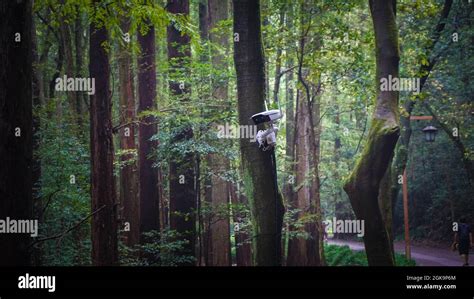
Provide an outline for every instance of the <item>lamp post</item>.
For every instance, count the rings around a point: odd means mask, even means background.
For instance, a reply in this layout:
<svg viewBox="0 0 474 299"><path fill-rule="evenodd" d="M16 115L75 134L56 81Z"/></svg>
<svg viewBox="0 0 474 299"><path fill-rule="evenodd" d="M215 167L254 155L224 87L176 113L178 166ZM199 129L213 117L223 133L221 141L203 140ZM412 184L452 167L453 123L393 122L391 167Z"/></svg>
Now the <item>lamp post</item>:
<svg viewBox="0 0 474 299"><path fill-rule="evenodd" d="M429 142L434 142L435 140L436 134L438 130L438 129L432 126L426 126L422 131L424 132L425 136L425 140Z"/></svg>
<svg viewBox="0 0 474 299"><path fill-rule="evenodd" d="M409 232L409 217L408 194L408 185L406 171L406 166L403 170L402 181L403 205L404 214L405 248L405 255L407 259L411 259L410 237ZM422 130L425 135L425 140L428 142L434 142L438 129L432 126L427 126ZM410 116L410 120L426 120L430 121L434 118L431 116Z"/></svg>

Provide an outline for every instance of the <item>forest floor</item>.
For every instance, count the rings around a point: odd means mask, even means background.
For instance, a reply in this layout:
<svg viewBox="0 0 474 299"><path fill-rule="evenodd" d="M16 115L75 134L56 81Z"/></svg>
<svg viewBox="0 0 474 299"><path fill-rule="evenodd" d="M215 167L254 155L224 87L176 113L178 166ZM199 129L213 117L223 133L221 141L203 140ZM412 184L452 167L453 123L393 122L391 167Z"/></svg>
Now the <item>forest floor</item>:
<svg viewBox="0 0 474 299"><path fill-rule="evenodd" d="M417 266L462 266L462 261L457 251L453 252L448 248L443 248L420 245L412 245L411 250L412 259L416 261ZM361 242L345 240L339 240L329 239L328 244L341 246L345 245L349 246L353 250L360 251L364 251L364 244ZM395 251L398 253L404 254L405 248L405 244L403 241L395 242ZM471 251L470 264L474 264L474 256Z"/></svg>

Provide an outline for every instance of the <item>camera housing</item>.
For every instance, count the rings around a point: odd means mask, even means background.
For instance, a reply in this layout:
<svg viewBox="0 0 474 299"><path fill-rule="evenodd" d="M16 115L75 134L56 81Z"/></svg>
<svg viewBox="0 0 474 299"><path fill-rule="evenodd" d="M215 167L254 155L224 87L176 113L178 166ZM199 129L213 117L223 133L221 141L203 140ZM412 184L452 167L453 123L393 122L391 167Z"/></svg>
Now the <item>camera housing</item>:
<svg viewBox="0 0 474 299"><path fill-rule="evenodd" d="M256 140L258 143L260 148L264 151L274 148L276 145L276 133L278 132L278 128L274 124L273 122L284 117L280 110L270 110L258 113L252 116L251 118L256 125L262 124L266 124L267 129L263 130L259 130L256 136Z"/></svg>
<svg viewBox="0 0 474 299"><path fill-rule="evenodd" d="M270 110L258 113L253 115L251 118L256 125L262 124L263 123L270 122L283 118L283 114L279 111L281 110L273 109L275 110Z"/></svg>

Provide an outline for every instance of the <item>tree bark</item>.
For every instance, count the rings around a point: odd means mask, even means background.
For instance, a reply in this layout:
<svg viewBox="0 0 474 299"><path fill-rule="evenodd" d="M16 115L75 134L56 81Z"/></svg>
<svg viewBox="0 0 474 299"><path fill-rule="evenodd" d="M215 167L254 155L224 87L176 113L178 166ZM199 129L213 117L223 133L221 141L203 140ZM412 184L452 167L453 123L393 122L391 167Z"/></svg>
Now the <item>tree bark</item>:
<svg viewBox="0 0 474 299"><path fill-rule="evenodd" d="M32 216L32 85L32 46L31 42L32 18L32 1L0 1L0 102L0 162L0 219L30 220ZM0 237L0 266L26 266L30 264L28 245L31 239L30 234L10 234L2 233ZM15 41L17 32L20 36L20 42Z"/></svg>
<svg viewBox="0 0 474 299"><path fill-rule="evenodd" d="M222 154L216 153L210 153L208 159L209 167L212 174L210 181L210 193L211 205L213 209L218 215L211 220L210 231L211 257L209 266L231 266L231 259L229 197L228 183L223 177L230 166L229 162ZM218 44L226 50L228 47L228 39L226 35L216 32L216 27L219 22L228 18L228 0L208 0L208 10L209 38L212 43ZM228 84L222 80L213 80L212 84L213 98L220 104L226 104L228 96ZM218 72L227 69L224 54L215 51L211 51L211 56L212 68Z"/></svg>
<svg viewBox="0 0 474 299"><path fill-rule="evenodd" d="M295 151L296 175L296 187L297 191L294 200L291 204L292 208L297 210L296 219L292 219L293 223L304 221L300 229L291 228L290 231L299 233L305 236L290 238L289 243L287 262L287 266L314 266L318 264L315 258L318 254L315 250L315 243L319 241L314 238L314 230L313 220L310 216L314 210L311 202L313 199L311 195L312 181L310 174L310 133L309 114L307 103L304 96L299 99L296 113L297 117Z"/></svg>
<svg viewBox="0 0 474 299"><path fill-rule="evenodd" d="M117 239L117 217L115 185L113 170L114 151L113 144L111 103L110 80L109 82L110 69L107 52L102 45L108 38L108 33L105 27L92 22L90 26L90 58L89 67L90 77L96 79L96 92L90 98L91 109L90 113L91 175L91 189L92 211L101 210L92 217L92 265L103 266L116 265L118 260ZM98 1L94 1L95 10L98 10Z"/></svg>
<svg viewBox="0 0 474 299"><path fill-rule="evenodd" d="M129 231L125 231L125 244L131 247L139 243L140 239L140 204L137 167L137 163L133 161L133 152L137 150L135 139L135 125L131 123L135 120L136 116L132 64L132 56L130 47L126 44L121 44L118 61L120 104L120 124L128 124L119 131L120 139L120 147L124 152L121 157L121 162L124 164L120 171L120 201L123 210L122 215L122 228L125 224L129 224ZM122 20L121 28L123 32L128 32L130 27L129 20Z"/></svg>
<svg viewBox="0 0 474 299"><path fill-rule="evenodd" d="M194 153L186 153L183 157L170 161L170 228L177 231L186 242L181 254L188 256L195 256L195 237L196 233L195 222L195 199L196 201ZM171 72L178 70L188 69L187 60L191 57L190 44L190 36L182 32L175 27L175 24L171 24L167 30L168 59L171 65ZM185 16L189 15L189 0L168 0L167 7L168 12ZM184 82L184 88L180 88L180 82L176 82L170 81L169 85L172 96L181 97L180 101L187 102L190 91L189 83ZM173 141L176 143L184 142L193 138L193 129L189 126L187 126L175 136ZM192 265L195 263L189 263L186 265Z"/></svg>
<svg viewBox="0 0 474 299"><path fill-rule="evenodd" d="M74 78L76 74L74 66L73 47L72 40L69 23L66 21L66 17L61 17L60 20L59 30L62 42L62 46L64 51L65 65L65 73L68 78ZM68 100L69 110L69 115L73 123L77 125L76 131L80 134L80 129L82 125L81 118L82 112L79 99L80 95L80 92L67 92L66 95ZM60 5L65 6L65 0L62 0Z"/></svg>
<svg viewBox="0 0 474 299"><path fill-rule="evenodd" d="M285 171L287 175L284 180L283 187L283 192L285 200L285 204L293 203L294 199L294 193L293 186L294 188L295 163L295 140L296 135L295 130L295 98L293 85L294 83L294 75L292 70L287 75L285 80L286 88L286 122L285 120L286 128L286 145L285 152L286 160ZM291 6L285 21L286 26L290 32L293 27L293 11ZM287 69L291 68L294 62L292 54L287 50L286 56L288 57L286 63ZM287 248L288 244L283 244L283 252ZM284 239L289 243L287 235ZM287 231L289 231L289 224L287 224Z"/></svg>
<svg viewBox="0 0 474 299"><path fill-rule="evenodd" d="M139 203L140 215L140 233L148 232L152 230L160 230L159 209L158 168L153 167L153 160L150 156L158 145L156 141L149 140L157 133L156 117L148 115L140 118L139 127L139 147L138 151L139 163L139 171L140 199ZM156 83L155 44L155 27L147 20L148 30L144 36L138 31L138 42L141 48L141 52L138 58L138 95L139 99L138 114L156 109ZM141 235L141 241L145 242L143 235Z"/></svg>
<svg viewBox="0 0 474 299"><path fill-rule="evenodd" d="M283 52L281 47L278 47L276 54L275 71L274 89L273 92L273 100L275 104L278 104L279 100L278 96L279 96L281 77L280 73L281 73L282 58L281 57ZM279 25L282 31L285 21L285 7L281 7L280 10L279 21Z"/></svg>
<svg viewBox="0 0 474 299"><path fill-rule="evenodd" d="M76 10L77 15L75 20L74 31L75 57L75 65L76 77L83 78L84 58L85 53L83 48L85 42L83 37L84 31L84 25L82 20L83 12L80 5L77 5ZM87 93L78 93L76 100L76 112L81 114L77 116L80 124L82 124L84 118L84 114L87 110L85 106L87 102Z"/></svg>
<svg viewBox="0 0 474 299"><path fill-rule="evenodd" d="M243 230L238 229L234 230L236 249L236 266L252 266L251 245L251 241L247 232ZM235 185L229 182L229 187L231 196L231 200L232 204L237 205L244 205L248 203L244 195L240 189L241 185L239 184ZM237 213L233 213L233 219L234 223L242 223L242 217Z"/></svg>
<svg viewBox="0 0 474 299"><path fill-rule="evenodd" d="M389 238L378 203L378 199L381 181L388 169L392 159L395 146L399 136L398 91L380 91L380 78L386 78L390 75L395 78L399 76L399 58L398 35L394 7L395 0L389 1L377 1L369 0L375 34L376 54L376 81L377 97L375 109L372 119L368 137L361 157L351 175L345 183L344 189L348 195L355 213L358 220L364 220L365 224L364 242L369 266L394 266L394 261Z"/></svg>
<svg viewBox="0 0 474 299"><path fill-rule="evenodd" d="M256 144L247 139L240 139L241 160L245 192L250 203L253 229L252 243L253 249L253 265L258 266L276 266L281 265L281 235L283 212L283 207L281 198L274 184L275 178L272 171L273 167L272 162L271 151L261 151ZM265 111L265 80L264 61L261 36L260 9L260 2L247 0L233 0L234 12L234 34L238 34L238 41L234 40L234 60L237 77L238 111L240 125L253 125L250 118L253 114Z"/></svg>

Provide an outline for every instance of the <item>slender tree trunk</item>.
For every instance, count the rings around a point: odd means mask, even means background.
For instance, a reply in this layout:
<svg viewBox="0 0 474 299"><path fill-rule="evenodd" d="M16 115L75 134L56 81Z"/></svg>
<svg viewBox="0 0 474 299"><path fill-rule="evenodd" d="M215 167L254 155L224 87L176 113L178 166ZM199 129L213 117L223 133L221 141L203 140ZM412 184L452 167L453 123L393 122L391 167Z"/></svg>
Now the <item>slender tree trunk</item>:
<svg viewBox="0 0 474 299"><path fill-rule="evenodd" d="M114 152L112 131L111 112L112 107L109 76L110 70L107 51L103 48L103 44L108 38L108 33L105 26L98 26L93 22L90 26L90 60L89 65L90 77L95 79L96 91L90 98L91 109L90 114L91 173L91 189L92 211L97 213L92 216L92 265L103 266L116 265L118 260L117 237L117 215L115 185L113 171ZM94 1L94 6L97 13L99 1Z"/></svg>
<svg viewBox="0 0 474 299"><path fill-rule="evenodd" d="M32 216L32 80L32 46L31 42L32 18L32 1L0 1L0 108L0 169L0 219L30 220ZM25 266L30 264L28 245L31 238L29 234L0 234L0 266Z"/></svg>
<svg viewBox="0 0 474 299"><path fill-rule="evenodd" d="M292 70L286 76L286 126L286 149L285 147L286 163L285 168L287 175L284 180L283 189L284 196L286 205L293 203L294 199L294 189L293 191L295 180L294 181L295 169L295 142L296 138L295 127L295 100L293 84L294 86L294 75ZM293 26L293 12L291 5L285 22L288 30L292 30ZM286 68L292 68L294 61L292 54L288 49L286 55L288 58L286 64ZM283 252L287 247L288 237L287 235L284 241L287 240L283 246ZM287 224L287 233L289 230L289 224Z"/></svg>
<svg viewBox="0 0 474 299"><path fill-rule="evenodd" d="M236 249L236 266L252 266L251 262L252 258L251 253L251 241L248 234L243 230L238 229L234 230ZM244 205L248 203L244 195L240 189L240 183L236 186L229 182L229 186L232 204L237 205ZM234 212L233 217L234 224L242 222L242 215Z"/></svg>
<svg viewBox="0 0 474 299"><path fill-rule="evenodd" d="M253 248L253 264L257 266L276 266L281 265L281 237L282 221L284 212L281 198L274 183L276 179L272 173L273 165L270 151L264 152L248 139L240 139L240 145L245 193L250 203L253 228L252 244ZM240 125L253 125L250 117L254 114L265 110L265 71L261 36L260 11L260 2L247 0L233 0L234 12L234 59L237 77L238 109Z"/></svg>
<svg viewBox="0 0 474 299"><path fill-rule="evenodd" d="M274 82L273 99L274 103L278 103L278 98L280 87L281 77L280 73L281 73L282 58L282 54L283 52L281 47L278 47L276 54L275 71L275 78ZM285 9L283 6L281 9L280 7L279 23L279 27L280 27L282 31L284 26L285 20Z"/></svg>
<svg viewBox="0 0 474 299"><path fill-rule="evenodd" d="M74 78L76 74L74 66L73 47L71 33L70 31L71 27L64 17L61 17L59 28L60 33L63 46L65 62L65 73L68 78ZM67 92L66 95L68 100L69 110L69 116L74 123L79 126L76 130L81 128L82 124L80 120L80 117L82 113L81 108L78 104L79 103L77 99L79 96L80 92ZM61 5L65 5L65 1L61 0Z"/></svg>
<svg viewBox="0 0 474 299"><path fill-rule="evenodd" d="M120 48L119 56L118 60L120 104L120 124L128 124L119 131L120 147L124 152L121 157L121 160L124 165L120 171L120 202L123 209L122 216L122 227L129 225L129 231L125 231L126 238L125 243L131 247L139 243L140 237L140 204L138 180L137 169L137 163L129 160L133 159L134 153L137 149L135 139L135 125L131 123L135 120L135 102L133 78L131 48L126 44L122 44ZM129 32L129 20L123 20L121 26L123 32Z"/></svg>
<svg viewBox="0 0 474 299"><path fill-rule="evenodd" d="M139 163L139 171L140 199L139 203L140 215L140 234L153 230L160 230L159 209L158 169L153 166L153 158L150 156L158 145L156 141L150 140L157 132L156 118L150 114L140 119L139 130L139 147L138 151ZM153 25L147 21L148 29L144 36L138 31L138 42L141 48L141 52L138 58L138 92L139 102L138 113L156 109L156 83L155 46L155 30ZM145 241L142 234L142 242Z"/></svg>
<svg viewBox="0 0 474 299"><path fill-rule="evenodd" d="M211 266L231 266L231 260L230 228L229 209L229 193L227 181L223 178L230 165L229 161L219 153L211 153L208 160L211 173L210 186L211 205L214 211L219 211L217 216L212 221L210 226L211 244L211 253L212 259L209 260ZM216 27L219 22L228 18L228 0L208 0L208 11L209 37L211 42L220 45L225 49L229 47L227 35L216 33ZM227 83L223 80L213 80L212 85L213 97L219 105L227 103L228 93L228 88ZM216 51L211 51L211 60L213 69L219 72L227 68L224 55Z"/></svg>
<svg viewBox="0 0 474 299"><path fill-rule="evenodd" d="M74 28L75 60L75 65L76 77L83 78L84 58L85 54L83 48L85 43L83 35L84 33L84 25L82 20L83 14L79 4L76 8L77 17L76 16ZM86 93L80 93L82 92L78 93L77 92L76 105L75 107L78 114L77 116L79 124L82 124L84 119L84 114L86 111L85 106L87 95Z"/></svg>
<svg viewBox="0 0 474 299"><path fill-rule="evenodd" d="M170 161L170 228L177 231L187 242L180 254L190 256L195 256L195 236L196 232L195 223L195 177L194 154L188 153L181 158L176 160ZM188 69L187 62L191 55L190 48L190 39L189 35L183 33L176 28L175 24L171 24L167 30L168 58L171 64L171 71L174 72L178 70ZM167 8L168 12L185 16L189 15L189 0L168 0ZM170 81L169 85L171 91L171 95L181 97L184 102L188 101L187 96L190 92L190 88L189 83L184 82L184 86L180 86L180 82L174 82ZM184 142L193 138L193 131L191 127L187 126L175 136L174 142L179 143ZM194 263L189 263L186 265L191 265Z"/></svg>
<svg viewBox="0 0 474 299"><path fill-rule="evenodd" d="M337 167L338 167L341 157L341 150L342 144L340 136L339 137L340 131L340 109L335 96L333 104L336 112L334 122L336 126L336 132L334 142L334 153L333 157L335 166L334 173L334 179L336 182L340 181L341 177ZM349 219L345 217L344 205L342 201L342 196L340 188L337 188L337 190L334 190L334 216L338 219ZM340 239L344 237L344 234L334 233L334 238Z"/></svg>
<svg viewBox="0 0 474 299"><path fill-rule="evenodd" d="M308 230L311 237L314 241L310 243L310 249L309 253L314 255L309 257L309 261L313 265L319 266L324 264L323 230L322 223L322 215L320 199L320 181L319 174L320 152L320 137L321 133L320 108L320 100L318 95L315 95L311 103L311 105L307 100L307 105L310 105L308 110L309 116L309 125L310 131L308 132L310 153L309 162L311 183L310 194L310 207L311 211L315 216L314 222L311 222Z"/></svg>
<svg viewBox="0 0 474 299"><path fill-rule="evenodd" d="M377 1L369 0L375 33L376 53L376 81L377 97L375 109L372 119L368 137L361 157L351 175L343 186L348 195L357 218L365 221L365 229L364 242L369 265L374 266L394 266L394 261L388 235L378 202L379 193L381 181L390 165L399 134L398 92L394 91L380 91L380 78L386 78L390 75L396 79L399 75L399 59L398 36L395 14L395 0L389 1Z"/></svg>

